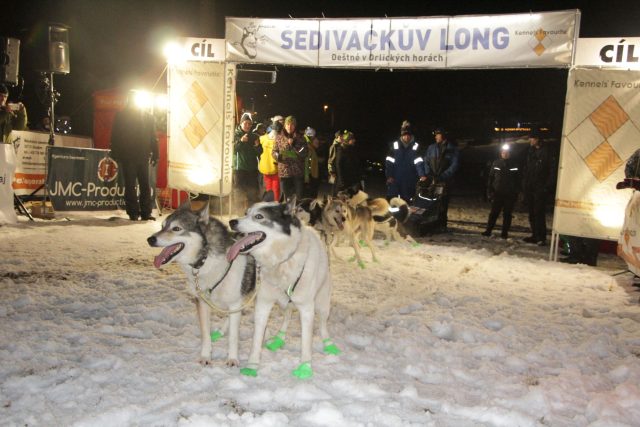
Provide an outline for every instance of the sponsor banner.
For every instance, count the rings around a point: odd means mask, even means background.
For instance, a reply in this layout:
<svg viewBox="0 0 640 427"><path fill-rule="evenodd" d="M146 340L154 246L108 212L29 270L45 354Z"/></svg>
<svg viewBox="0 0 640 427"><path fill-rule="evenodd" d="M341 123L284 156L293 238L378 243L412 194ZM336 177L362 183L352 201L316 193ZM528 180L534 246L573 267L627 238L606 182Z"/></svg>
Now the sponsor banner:
<svg viewBox="0 0 640 427"><path fill-rule="evenodd" d="M109 157L109 150L56 147L49 147L48 195L55 211L85 211L112 210L125 207L124 192L124 179L117 162Z"/></svg>
<svg viewBox="0 0 640 427"><path fill-rule="evenodd" d="M633 190L616 190L616 184L623 180L626 161L640 146L640 71L631 71L573 68L569 71L565 114L553 229L560 234L612 240L617 240L624 221L625 207Z"/></svg>
<svg viewBox="0 0 640 427"><path fill-rule="evenodd" d="M184 61L184 60L188 61L223 62L225 59L225 39L199 38L188 37L190 38L179 38L177 41L179 47L179 51L174 53L180 55L179 60Z"/></svg>
<svg viewBox="0 0 640 427"><path fill-rule="evenodd" d="M13 176L16 165L16 158L13 145L0 143L0 224L13 224L17 223L17 216L14 207L14 202L13 198L14 194L12 186Z"/></svg>
<svg viewBox="0 0 640 427"><path fill-rule="evenodd" d="M231 190L232 149L235 101L235 65L221 63L189 61L185 63L168 65L169 96L171 105L168 121L168 139L167 146L168 166L167 173L168 185L172 188L213 195L227 195Z"/></svg>
<svg viewBox="0 0 640 427"><path fill-rule="evenodd" d="M267 63L322 67L387 68L490 68L513 67L570 67L580 14L577 10L566 11L508 15L425 18L370 19L290 19L226 18L227 62Z"/></svg>
<svg viewBox="0 0 640 427"><path fill-rule="evenodd" d="M574 61L574 65L578 66L631 69L640 69L640 38L636 37L621 37L617 38L578 38Z"/></svg>
<svg viewBox="0 0 640 427"><path fill-rule="evenodd" d="M44 132L22 131L13 131L10 136L10 140L15 147L17 161L15 174L13 182L13 187L15 194L23 196L34 193L38 195L44 195L43 185L46 177L46 153L49 146L49 134ZM91 138L56 134L54 138L54 146L91 148L93 145Z"/></svg>

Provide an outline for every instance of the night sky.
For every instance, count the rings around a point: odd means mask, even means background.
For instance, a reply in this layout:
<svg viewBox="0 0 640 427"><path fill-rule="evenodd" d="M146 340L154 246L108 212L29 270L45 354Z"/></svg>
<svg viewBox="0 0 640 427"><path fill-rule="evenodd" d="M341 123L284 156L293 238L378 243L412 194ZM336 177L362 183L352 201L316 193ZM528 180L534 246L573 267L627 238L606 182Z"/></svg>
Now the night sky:
<svg viewBox="0 0 640 427"><path fill-rule="evenodd" d="M64 0L52 1L24 0L4 2L4 9L0 16L1 35L20 38L22 44L20 74L26 79L22 99L27 106L33 128L46 111L36 96L39 76L35 69L45 53L38 48L38 39L44 35L47 22L58 22L70 26L71 74L56 76L55 87L62 94L56 109L58 115L70 115L75 134L92 135L92 95L95 91L114 88L151 87L161 75L164 65L161 49L165 41L173 37L203 37L224 38L224 16L279 18L327 17L332 18L363 17L438 16L511 13L576 9L581 9L580 37L640 37L640 1L447 1L395 2L349 1L316 2L274 1L266 2L198 0ZM559 135L561 130L567 73L564 69L424 71L366 71L313 69L279 66L276 85L239 83L237 89L247 106L254 106L262 118L278 114L297 116L301 126L310 125L327 132L345 128L355 131L360 144L367 144L374 152L397 136L402 120L408 119L413 123L419 139L431 141L430 131L437 126L446 127L453 136L482 141L495 120L504 122L527 121L546 123ZM328 114L323 114L322 107L325 103L334 109L333 128ZM156 90L163 91L166 81L161 77Z"/></svg>

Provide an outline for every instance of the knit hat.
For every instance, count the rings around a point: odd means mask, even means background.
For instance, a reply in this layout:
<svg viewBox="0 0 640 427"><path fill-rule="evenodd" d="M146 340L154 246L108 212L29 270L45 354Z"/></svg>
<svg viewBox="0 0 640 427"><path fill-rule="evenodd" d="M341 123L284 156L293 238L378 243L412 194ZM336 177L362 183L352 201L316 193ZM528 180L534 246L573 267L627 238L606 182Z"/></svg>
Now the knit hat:
<svg viewBox="0 0 640 427"><path fill-rule="evenodd" d="M7 95L9 93L8 90L7 86L3 84L0 84L0 94L4 94Z"/></svg>
<svg viewBox="0 0 640 427"><path fill-rule="evenodd" d="M271 120L273 121L271 122L282 121L284 120L283 116L279 115L275 115Z"/></svg>
<svg viewBox="0 0 640 427"><path fill-rule="evenodd" d="M434 137L437 134L446 135L446 131L442 128L436 128L433 132Z"/></svg>
<svg viewBox="0 0 640 427"><path fill-rule="evenodd" d="M403 135L408 134L412 135L413 133L411 127L411 123L406 120L402 122L400 134Z"/></svg>
<svg viewBox="0 0 640 427"><path fill-rule="evenodd" d="M247 112L246 112L242 114L240 121L241 123L245 121L253 122L251 116L251 114Z"/></svg>
<svg viewBox="0 0 640 427"><path fill-rule="evenodd" d="M257 132L256 133L264 130L265 132L266 130L266 126L262 123L258 123L253 131L253 132Z"/></svg>
<svg viewBox="0 0 640 427"><path fill-rule="evenodd" d="M305 130L305 135L311 138L315 137L316 135L316 130L310 127L307 127Z"/></svg>
<svg viewBox="0 0 640 427"><path fill-rule="evenodd" d="M295 125L297 124L297 121L295 117L291 115L285 118L285 124L291 123Z"/></svg>
<svg viewBox="0 0 640 427"><path fill-rule="evenodd" d="M541 135L541 133L539 129L537 128L532 128L529 134L529 137L532 138L536 138L540 139Z"/></svg>

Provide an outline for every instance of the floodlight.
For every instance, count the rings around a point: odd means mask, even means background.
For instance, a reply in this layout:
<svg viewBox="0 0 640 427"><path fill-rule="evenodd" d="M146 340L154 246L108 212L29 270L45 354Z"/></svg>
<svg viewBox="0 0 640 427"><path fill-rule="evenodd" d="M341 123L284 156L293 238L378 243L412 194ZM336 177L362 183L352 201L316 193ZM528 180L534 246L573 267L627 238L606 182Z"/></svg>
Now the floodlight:
<svg viewBox="0 0 640 427"><path fill-rule="evenodd" d="M163 49L163 53L168 63L174 64L186 62L187 58L187 54L184 47L175 42L168 42Z"/></svg>
<svg viewBox="0 0 640 427"><path fill-rule="evenodd" d="M140 90L133 90L133 101L135 106L139 109L144 110L148 110L152 109L154 102L152 94L146 91Z"/></svg>

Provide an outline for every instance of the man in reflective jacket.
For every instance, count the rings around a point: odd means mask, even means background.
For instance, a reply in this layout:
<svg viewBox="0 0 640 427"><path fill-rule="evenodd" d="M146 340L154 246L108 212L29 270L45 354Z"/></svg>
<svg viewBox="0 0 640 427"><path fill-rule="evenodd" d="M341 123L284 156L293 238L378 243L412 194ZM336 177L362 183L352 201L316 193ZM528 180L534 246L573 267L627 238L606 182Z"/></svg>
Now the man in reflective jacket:
<svg viewBox="0 0 640 427"><path fill-rule="evenodd" d="M423 160L419 153L419 144L415 141L409 121L404 121L401 128L400 139L395 141L390 145L386 161L385 171L387 186L387 198L400 197L409 203L415 194L416 186L419 177L425 177L422 166Z"/></svg>
<svg viewBox="0 0 640 427"><path fill-rule="evenodd" d="M489 174L487 188L487 197L492 203L487 225L486 229L481 235L490 236L499 215L503 210L503 218L501 234L501 238L507 239L512 220L512 214L519 190L519 168L515 161L510 158L510 147L507 143L501 147L500 158L494 161L491 167Z"/></svg>

